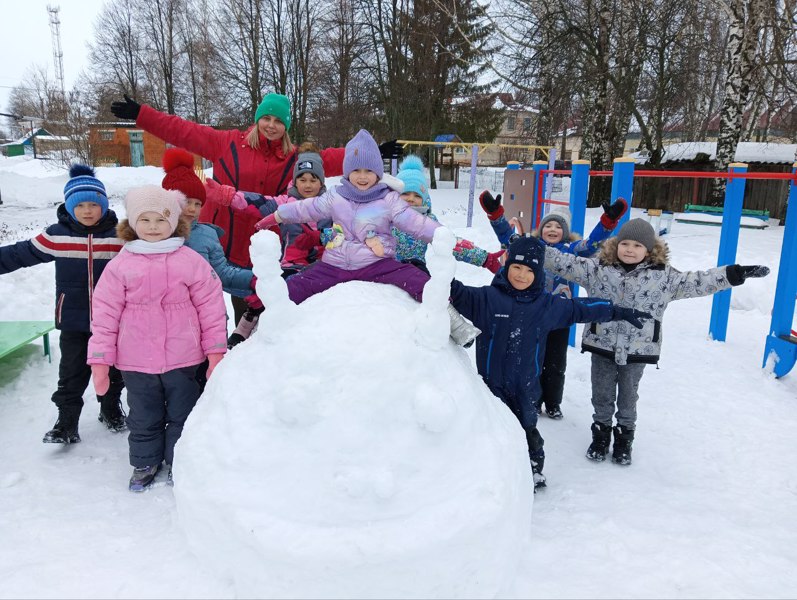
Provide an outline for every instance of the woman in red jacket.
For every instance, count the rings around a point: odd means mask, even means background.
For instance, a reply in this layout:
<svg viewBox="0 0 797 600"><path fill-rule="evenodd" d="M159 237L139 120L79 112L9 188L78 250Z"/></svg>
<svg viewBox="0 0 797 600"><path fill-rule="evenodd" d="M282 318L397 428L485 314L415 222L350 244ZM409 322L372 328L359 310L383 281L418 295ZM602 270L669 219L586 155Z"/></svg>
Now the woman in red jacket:
<svg viewBox="0 0 797 600"><path fill-rule="evenodd" d="M283 95L271 93L265 96L256 111L253 125L246 130L218 130L158 111L147 105L140 105L125 94L124 101L112 102L111 111L118 118L135 120L138 127L162 139L169 144L183 148L213 162L213 178L221 184L230 185L241 191L255 192L267 196L276 196L286 193L297 155L288 133L291 122L290 101ZM250 237L255 232L254 225L260 218L241 211L235 212L229 207L220 207L212 203L205 203L199 217L199 221L216 224L224 230L221 242L229 261L242 267L251 267L249 253ZM321 152L326 176L342 175L344 148L330 148ZM235 298L236 323L246 306L241 300Z"/></svg>

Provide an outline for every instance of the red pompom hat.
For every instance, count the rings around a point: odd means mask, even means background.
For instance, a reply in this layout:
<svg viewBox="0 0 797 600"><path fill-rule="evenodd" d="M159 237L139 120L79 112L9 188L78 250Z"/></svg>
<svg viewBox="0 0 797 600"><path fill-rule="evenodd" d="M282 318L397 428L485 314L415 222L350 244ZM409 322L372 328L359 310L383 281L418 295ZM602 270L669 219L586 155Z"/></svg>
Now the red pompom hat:
<svg viewBox="0 0 797 600"><path fill-rule="evenodd" d="M206 199L205 187L194 171L194 158L192 154L180 148L168 148L163 155L163 168L166 174L162 181L162 187L167 190L177 190L183 193L188 198L196 199L204 203Z"/></svg>

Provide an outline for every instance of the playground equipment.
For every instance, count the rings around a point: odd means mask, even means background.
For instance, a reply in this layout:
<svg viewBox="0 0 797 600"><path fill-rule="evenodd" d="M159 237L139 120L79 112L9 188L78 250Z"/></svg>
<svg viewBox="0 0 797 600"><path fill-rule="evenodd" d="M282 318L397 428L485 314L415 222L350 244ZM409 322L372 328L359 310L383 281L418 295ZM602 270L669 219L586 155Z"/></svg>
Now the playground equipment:
<svg viewBox="0 0 797 600"><path fill-rule="evenodd" d="M717 265L721 266L735 264L746 179L782 179L790 181L790 191L772 322L766 345L764 363L773 358L775 363L773 370L777 378L786 375L797 362L797 334L791 329L797 293L797 162L791 173L748 173L746 163L734 163L729 165L727 173L716 172L658 171L635 171L633 158L617 158L612 171L591 171L586 161L574 161L572 171L547 169L545 161L535 161L533 168L533 205L531 213L531 228L536 227L543 215L545 204L564 204L569 206L572 216L571 230L583 234L589 176L612 176L611 203L622 197L628 202L629 210L620 222L620 226L629 219L633 196L633 177L676 177L723 178L729 180L726 188ZM714 340L725 342L732 290L725 290L714 295L710 320L709 333ZM543 177L549 173L571 176L570 202L563 202L543 197ZM575 343L575 328L571 328L570 345Z"/></svg>
<svg viewBox="0 0 797 600"><path fill-rule="evenodd" d="M404 146L409 145L445 147L460 147L471 151L471 167L469 183L469 195L467 219L467 228L472 226L474 200L475 196L476 178L476 170L478 161L478 157L481 152L490 147L524 149L533 151L538 150L546 157L550 156L551 147L534 145L521 145L490 143L479 143L448 141L450 142L432 141L402 140L396 142ZM393 159L391 165L391 172L394 176L397 171L397 160Z"/></svg>
<svg viewBox="0 0 797 600"><path fill-rule="evenodd" d="M797 294L797 162L793 167L785 222L783 243L769 335L766 340L763 364L765 368L771 359L774 363L771 368L776 377L782 377L789 373L797 361L797 333L791 329L795 308L795 302Z"/></svg>

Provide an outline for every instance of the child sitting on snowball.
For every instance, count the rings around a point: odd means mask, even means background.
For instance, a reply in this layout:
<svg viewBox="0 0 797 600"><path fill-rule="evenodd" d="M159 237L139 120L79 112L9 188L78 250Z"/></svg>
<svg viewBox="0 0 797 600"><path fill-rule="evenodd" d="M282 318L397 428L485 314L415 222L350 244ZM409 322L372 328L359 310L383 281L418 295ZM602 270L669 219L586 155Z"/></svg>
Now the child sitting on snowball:
<svg viewBox="0 0 797 600"><path fill-rule="evenodd" d="M681 272L670 266L668 259L669 250L647 221L637 218L626 222L615 237L605 242L597 258L583 258L560 252L551 246L545 247L545 268L568 280L585 287L592 296L610 299L624 306L649 312L653 316L640 324L611 323L600 326L595 323L583 330L582 350L592 353L592 401L593 407L592 442L587 451L586 457L595 461L604 461L614 431L613 463L630 466L637 414L638 387L646 364L658 364L662 338L661 326L664 312L671 301L710 295L743 283L747 277L765 277L769 272L768 267L730 265L701 271ZM612 419L616 416L617 425L612 431Z"/></svg>
<svg viewBox="0 0 797 600"><path fill-rule="evenodd" d="M207 379L226 352L226 309L218 276L203 258L183 244L190 231L188 223L180 219L185 197L180 191L166 191L157 185L131 189L124 200L128 217L118 225L118 236L127 242L118 256L108 264L94 294L88 360L97 392L103 395L109 388L109 369L114 365L121 371L127 391L130 464L135 468L128 484L131 491L142 491L151 484L164 460L171 476L175 445L181 434L185 422L201 393L196 371L207 358Z"/></svg>
<svg viewBox="0 0 797 600"><path fill-rule="evenodd" d="M627 202L621 198L612 204L604 203L600 220L585 240L570 230L571 216L569 209L563 206L556 206L540 220L539 225L532 235L562 252L579 256L592 256L598 251L602 242L609 237L628 208ZM563 395L569 338L569 327L551 331L546 344L546 355L540 378L542 393L538 402L538 413L545 404L547 417L558 420L563 418L561 407ZM480 204L485 212L495 233L503 247L508 246L510 238L517 232L505 218L500 193L495 198L486 190L479 195ZM569 298L573 298L573 285L559 275L545 271L545 289L551 293Z"/></svg>
<svg viewBox="0 0 797 600"><path fill-rule="evenodd" d="M433 220L419 214L382 180L384 174L382 158L377 144L367 131L361 130L346 145L341 185L318 197L279 206L276 212L260 221L255 228L261 229L272 228L275 224L317 222L331 217L339 233L327 247L320 260L286 280L290 299L297 304L340 283L357 280L396 285L420 302L429 275L415 267L395 260L397 242L390 230L394 227L430 243L435 231L440 225ZM452 317L452 334L468 334L454 340L463 345L474 337L472 328L455 313Z"/></svg>
<svg viewBox="0 0 797 600"><path fill-rule="evenodd" d="M509 407L518 419L526 434L535 487L545 487L543 439L537 429L537 402L541 393L539 377L546 350L546 340L550 331L579 322L601 322L613 320L625 320L640 328L640 318L650 318L649 314L630 308L621 308L605 300L594 298L570 299L550 294L544 290L545 277L543 268L544 254L542 245L534 237L524 236L512 242L507 252L506 264L495 276L490 286L469 287L454 279L451 286L451 301L457 310L483 332L476 340L477 369L491 391Z"/></svg>

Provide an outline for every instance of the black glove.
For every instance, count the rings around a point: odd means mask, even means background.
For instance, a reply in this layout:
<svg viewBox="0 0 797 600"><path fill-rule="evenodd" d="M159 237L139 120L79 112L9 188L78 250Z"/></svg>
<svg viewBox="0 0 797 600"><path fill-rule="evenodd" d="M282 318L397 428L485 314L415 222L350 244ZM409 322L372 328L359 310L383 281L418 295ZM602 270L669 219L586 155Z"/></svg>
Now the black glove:
<svg viewBox="0 0 797 600"><path fill-rule="evenodd" d="M622 198L617 198L619 199L610 205L607 201L601 204L604 212L600 219L602 224L609 229L613 229L616 225L619 219L626 213L628 206L626 200Z"/></svg>
<svg viewBox="0 0 797 600"><path fill-rule="evenodd" d="M614 305L613 308L612 319L613 321L622 320L626 321L636 328L640 329L644 328L641 319L649 319L653 318L650 313L630 308Z"/></svg>
<svg viewBox="0 0 797 600"><path fill-rule="evenodd" d="M379 145L380 154L383 159L398 159L403 157L403 144L398 143L397 139L392 139L394 140L387 141Z"/></svg>
<svg viewBox="0 0 797 600"><path fill-rule="evenodd" d="M767 276L771 270L767 266L759 265L742 266L737 264L729 265L726 269L726 275L729 282L733 286L741 285L748 278L758 278Z"/></svg>
<svg viewBox="0 0 797 600"><path fill-rule="evenodd" d="M136 121L142 106L126 94L124 94L125 102L117 101L111 103L111 111L117 118Z"/></svg>

